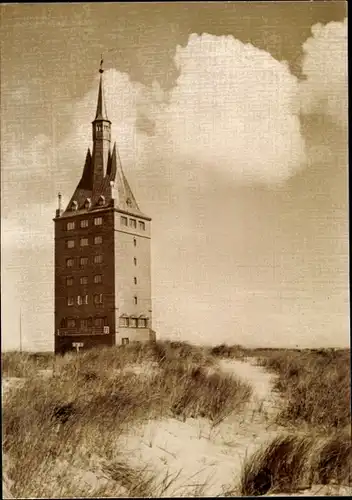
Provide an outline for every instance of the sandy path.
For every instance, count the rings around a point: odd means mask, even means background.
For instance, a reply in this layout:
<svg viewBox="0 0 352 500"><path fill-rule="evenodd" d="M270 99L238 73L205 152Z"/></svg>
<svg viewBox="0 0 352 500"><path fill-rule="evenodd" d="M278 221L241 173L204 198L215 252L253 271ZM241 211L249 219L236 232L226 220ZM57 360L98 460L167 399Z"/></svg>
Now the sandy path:
<svg viewBox="0 0 352 500"><path fill-rule="evenodd" d="M145 467L156 474L160 483L167 473L174 480L166 491L156 493L157 496L189 496L193 495L204 496L216 496L233 489L239 479L244 459L262 444L273 438L277 431L272 422L274 411L270 408L273 403L272 388L273 378L264 369L252 363L233 360L223 360L218 364L221 370L247 380L253 387L253 396L245 409L238 414L230 416L214 429L207 419L189 419L185 422L172 418L161 420L151 420L138 426L119 440L119 452L123 454L127 462L133 467Z"/></svg>

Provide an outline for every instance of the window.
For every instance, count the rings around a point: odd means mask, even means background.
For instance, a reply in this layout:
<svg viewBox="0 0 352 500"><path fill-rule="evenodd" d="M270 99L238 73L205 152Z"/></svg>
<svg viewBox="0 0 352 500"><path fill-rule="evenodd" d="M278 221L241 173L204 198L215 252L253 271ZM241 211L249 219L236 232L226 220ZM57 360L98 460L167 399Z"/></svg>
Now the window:
<svg viewBox="0 0 352 500"><path fill-rule="evenodd" d="M95 294L94 297L94 304L102 304L103 302L103 294Z"/></svg>
<svg viewBox="0 0 352 500"><path fill-rule="evenodd" d="M76 320L74 319L68 319L67 322L67 327L70 328L75 328L76 324Z"/></svg>
<svg viewBox="0 0 352 500"><path fill-rule="evenodd" d="M133 241L135 248L137 245L137 241L135 237L133 240Z"/></svg>
<svg viewBox="0 0 352 500"><path fill-rule="evenodd" d="M81 238L80 241L80 245L81 247L86 246L88 246L88 238Z"/></svg>
<svg viewBox="0 0 352 500"><path fill-rule="evenodd" d="M95 255L94 258L94 263L102 263L103 259L102 255Z"/></svg>
<svg viewBox="0 0 352 500"><path fill-rule="evenodd" d="M67 305L69 306L73 306L74 302L74 298L72 297L68 297L67 301Z"/></svg>
<svg viewBox="0 0 352 500"><path fill-rule="evenodd" d="M134 282L135 286L137 283L137 279L138 278L134 277Z"/></svg>
<svg viewBox="0 0 352 500"><path fill-rule="evenodd" d="M75 228L75 223L73 220L72 222L68 222L67 225L67 229L68 231L76 229Z"/></svg>
<svg viewBox="0 0 352 500"><path fill-rule="evenodd" d="M88 227L88 220L85 219L80 221L80 226L81 228L85 228Z"/></svg>
<svg viewBox="0 0 352 500"><path fill-rule="evenodd" d="M78 297L77 295L77 304L80 305L84 304L88 304L88 295L84 295L84 296L79 295Z"/></svg>
<svg viewBox="0 0 352 500"><path fill-rule="evenodd" d="M83 329L87 329L88 327L88 320L86 319L81 319L80 322L80 327Z"/></svg>
<svg viewBox="0 0 352 500"><path fill-rule="evenodd" d="M132 327L137 327L137 319L135 318L130 318L129 322L129 326Z"/></svg>
<svg viewBox="0 0 352 500"><path fill-rule="evenodd" d="M102 194L99 198L98 202L98 206L103 206L105 203L105 198Z"/></svg>
<svg viewBox="0 0 352 500"><path fill-rule="evenodd" d="M73 267L74 265L74 259L72 258L70 258L66 260L66 267Z"/></svg>
<svg viewBox="0 0 352 500"><path fill-rule="evenodd" d="M80 296L77 296L77 303L78 305L82 305L82 296L78 295Z"/></svg>
<svg viewBox="0 0 352 500"><path fill-rule="evenodd" d="M137 305L138 301L138 300L137 296L134 296L134 304Z"/></svg>
<svg viewBox="0 0 352 500"><path fill-rule="evenodd" d="M102 225L103 220L102 217L98 217L94 218L94 225Z"/></svg>
<svg viewBox="0 0 352 500"><path fill-rule="evenodd" d="M128 317L120 317L119 322L119 326L122 327L128 327Z"/></svg>
<svg viewBox="0 0 352 500"><path fill-rule="evenodd" d="M95 236L94 239L94 244L101 244L102 242L102 236Z"/></svg>
<svg viewBox="0 0 352 500"><path fill-rule="evenodd" d="M87 276L84 276L80 277L80 283L81 285L85 285L88 284L88 278Z"/></svg>
<svg viewBox="0 0 352 500"><path fill-rule="evenodd" d="M88 263L88 257L81 257L80 260L80 266L83 267L87 265Z"/></svg>
<svg viewBox="0 0 352 500"><path fill-rule="evenodd" d="M104 322L103 318L95 318L94 321L94 326L97 327L102 327L104 326Z"/></svg>
<svg viewBox="0 0 352 500"><path fill-rule="evenodd" d="M73 277L67 277L66 280L66 286L72 286L73 284Z"/></svg>
<svg viewBox="0 0 352 500"><path fill-rule="evenodd" d="M146 328L147 326L147 320L144 318L139 318L138 321L138 327L141 328Z"/></svg>
<svg viewBox="0 0 352 500"><path fill-rule="evenodd" d="M66 243L66 248L74 248L75 244L75 241L73 240L67 240Z"/></svg>
<svg viewBox="0 0 352 500"><path fill-rule="evenodd" d="M144 231L145 229L145 222L139 221L139 229Z"/></svg>
<svg viewBox="0 0 352 500"><path fill-rule="evenodd" d="M102 281L102 275L95 275L94 278L94 283L101 283Z"/></svg>
<svg viewBox="0 0 352 500"><path fill-rule="evenodd" d="M84 295L83 300L84 304L87 305L88 303L88 295Z"/></svg>
<svg viewBox="0 0 352 500"><path fill-rule="evenodd" d="M126 345L129 344L129 338L122 338L122 345Z"/></svg>
<svg viewBox="0 0 352 500"><path fill-rule="evenodd" d="M121 225L127 226L128 225L128 221L127 217L121 216Z"/></svg>
<svg viewBox="0 0 352 500"><path fill-rule="evenodd" d="M130 227L135 228L136 228L136 220L134 219L130 219Z"/></svg>
<svg viewBox="0 0 352 500"><path fill-rule="evenodd" d="M88 323L88 327L92 327L93 325L93 318L91 317L89 317L87 321Z"/></svg>
<svg viewBox="0 0 352 500"><path fill-rule="evenodd" d="M134 256L134 264L136 267L137 263L137 260Z"/></svg>
<svg viewBox="0 0 352 500"><path fill-rule="evenodd" d="M78 205L77 201L73 201L71 206L71 210L74 211L76 211L78 209Z"/></svg>

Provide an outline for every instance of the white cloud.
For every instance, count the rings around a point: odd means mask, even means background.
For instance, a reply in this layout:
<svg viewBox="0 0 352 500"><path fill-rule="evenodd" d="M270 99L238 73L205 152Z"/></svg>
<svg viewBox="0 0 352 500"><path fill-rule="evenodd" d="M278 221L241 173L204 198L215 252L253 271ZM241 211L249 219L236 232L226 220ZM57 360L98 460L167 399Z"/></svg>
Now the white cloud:
<svg viewBox="0 0 352 500"><path fill-rule="evenodd" d="M302 70L307 80L301 84L301 105L303 113L324 113L329 116L339 125L347 127L348 99L348 84L347 69L348 65L347 50L347 18L342 22L332 22L325 25L317 24L312 27L312 35L303 45L304 54Z"/></svg>

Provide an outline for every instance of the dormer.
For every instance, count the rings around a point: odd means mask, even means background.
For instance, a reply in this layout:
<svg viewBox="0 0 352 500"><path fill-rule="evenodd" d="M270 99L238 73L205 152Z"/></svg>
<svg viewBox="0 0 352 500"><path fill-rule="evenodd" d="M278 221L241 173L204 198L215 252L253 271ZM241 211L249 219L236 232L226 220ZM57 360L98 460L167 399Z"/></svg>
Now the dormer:
<svg viewBox="0 0 352 500"><path fill-rule="evenodd" d="M72 211L77 211L78 209L78 203L75 199L73 202L72 200L71 206L72 207L70 207Z"/></svg>
<svg viewBox="0 0 352 500"><path fill-rule="evenodd" d="M105 196L101 195L98 200L97 205L100 206L100 207L105 205Z"/></svg>
<svg viewBox="0 0 352 500"><path fill-rule="evenodd" d="M91 198L86 198L86 199L84 203L84 209L89 210L91 206Z"/></svg>

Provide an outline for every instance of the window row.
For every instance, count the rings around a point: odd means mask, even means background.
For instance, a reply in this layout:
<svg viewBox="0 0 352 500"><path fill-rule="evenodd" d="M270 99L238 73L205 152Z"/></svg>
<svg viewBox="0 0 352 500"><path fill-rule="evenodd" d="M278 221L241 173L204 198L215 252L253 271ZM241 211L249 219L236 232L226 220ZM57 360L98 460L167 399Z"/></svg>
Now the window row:
<svg viewBox="0 0 352 500"><path fill-rule="evenodd" d="M99 264L103 262L103 256L101 255L95 255L93 258L93 263L95 264ZM79 262L80 267L84 267L84 266L88 265L88 257L80 257ZM75 261L75 259L73 258L69 258L67 259L66 260L66 267L70 268L73 267L74 267Z"/></svg>
<svg viewBox="0 0 352 500"><path fill-rule="evenodd" d="M80 246L82 247L87 246L89 245L89 241L87 237L83 237L85 238L80 238ZM75 240L71 239L66 241L66 248L68 248L70 249L75 247ZM102 240L102 236L99 235L94 237L94 244L102 244L103 238Z"/></svg>
<svg viewBox="0 0 352 500"><path fill-rule="evenodd" d="M73 296L67 298L67 304L68 306L72 306L76 304L79 305L87 305L88 303L88 295L78 295L77 297L73 297ZM94 294L93 296L93 300L94 304L102 304L103 302L103 294Z"/></svg>
<svg viewBox="0 0 352 500"><path fill-rule="evenodd" d="M136 229L137 227L137 220L132 218L129 218L129 219L125 216L121 216L121 225L126 227L129 225L131 228ZM145 231L145 222L143 221L138 221L138 226L139 230Z"/></svg>
<svg viewBox="0 0 352 500"><path fill-rule="evenodd" d="M120 327L127 328L146 328L147 326L147 320L148 319L144 318L126 317L128 316L124 317L120 317L119 324Z"/></svg>
<svg viewBox="0 0 352 500"><path fill-rule="evenodd" d="M93 279L93 281L95 284L102 283L102 275L95 275ZM72 286L74 282L74 278L71 276L66 278L66 286ZM84 276L80 277L80 284L83 285L87 285L88 283L88 278L87 276Z"/></svg>
<svg viewBox="0 0 352 500"><path fill-rule="evenodd" d="M69 231L74 230L76 227L76 221L71 221L67 223L66 229ZM96 217L93 219L95 227L103 224L103 218L101 217ZM81 228L85 228L88 227L89 223L90 222L86 219L82 219L81 221L80 219L80 226Z"/></svg>
<svg viewBox="0 0 352 500"><path fill-rule="evenodd" d="M73 318L63 318L60 323L60 327L63 328L74 328L78 326L83 329L91 327L103 327L107 325L107 318L105 317L96 317L94 318L90 317L88 318L80 319L80 320Z"/></svg>

